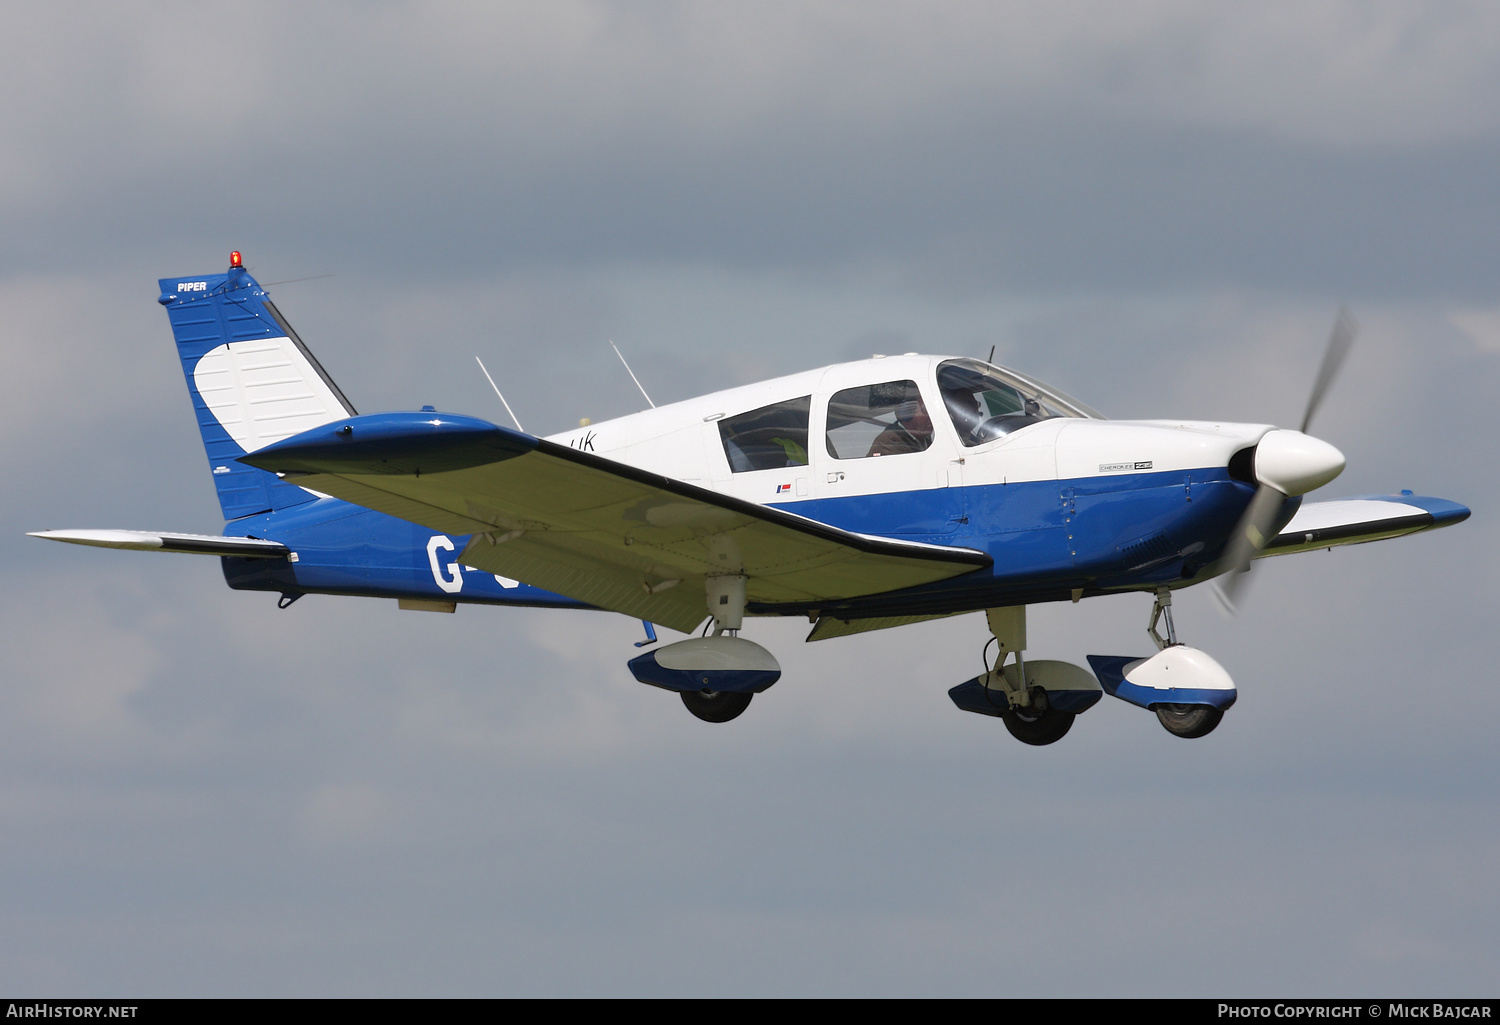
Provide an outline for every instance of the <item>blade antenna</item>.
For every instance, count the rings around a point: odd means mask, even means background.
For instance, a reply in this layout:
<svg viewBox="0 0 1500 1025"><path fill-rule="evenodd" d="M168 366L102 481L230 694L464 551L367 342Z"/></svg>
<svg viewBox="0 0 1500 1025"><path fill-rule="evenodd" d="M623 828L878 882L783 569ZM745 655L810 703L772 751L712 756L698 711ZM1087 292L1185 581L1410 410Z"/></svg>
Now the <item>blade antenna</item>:
<svg viewBox="0 0 1500 1025"><path fill-rule="evenodd" d="M489 382L516 426L517 430L525 433L518 419L479 357L476 354L476 360L485 376Z"/></svg>
<svg viewBox="0 0 1500 1025"><path fill-rule="evenodd" d="M617 346L610 339L609 343L614 350L639 390L650 406L654 409L655 405L629 366L625 358Z"/></svg>

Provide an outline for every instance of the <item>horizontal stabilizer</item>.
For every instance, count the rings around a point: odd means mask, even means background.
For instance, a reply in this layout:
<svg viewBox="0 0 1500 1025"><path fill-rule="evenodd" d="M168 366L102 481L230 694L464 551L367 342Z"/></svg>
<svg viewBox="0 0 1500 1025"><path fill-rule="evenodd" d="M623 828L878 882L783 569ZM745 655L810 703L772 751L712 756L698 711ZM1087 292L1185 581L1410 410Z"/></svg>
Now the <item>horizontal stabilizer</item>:
<svg viewBox="0 0 1500 1025"><path fill-rule="evenodd" d="M233 537L107 529L89 530L56 530L32 532L27 535L63 542L109 548L255 558L286 558L290 549L278 542L248 537Z"/></svg>
<svg viewBox="0 0 1500 1025"><path fill-rule="evenodd" d="M1471 513L1466 507L1446 500L1412 495L1407 492L1400 495L1369 496L1323 502L1304 503L1283 530L1268 542L1258 554L1258 558L1386 539L1452 525L1468 518Z"/></svg>

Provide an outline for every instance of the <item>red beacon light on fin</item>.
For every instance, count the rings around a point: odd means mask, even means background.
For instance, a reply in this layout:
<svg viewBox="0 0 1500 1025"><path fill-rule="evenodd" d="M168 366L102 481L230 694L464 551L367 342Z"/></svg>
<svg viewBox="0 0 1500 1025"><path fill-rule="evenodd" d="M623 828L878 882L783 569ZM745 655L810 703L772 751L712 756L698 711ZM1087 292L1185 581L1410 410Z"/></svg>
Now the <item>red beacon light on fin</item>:
<svg viewBox="0 0 1500 1025"><path fill-rule="evenodd" d="M232 251L230 255L230 269L242 269L242 257L240 251Z"/></svg>

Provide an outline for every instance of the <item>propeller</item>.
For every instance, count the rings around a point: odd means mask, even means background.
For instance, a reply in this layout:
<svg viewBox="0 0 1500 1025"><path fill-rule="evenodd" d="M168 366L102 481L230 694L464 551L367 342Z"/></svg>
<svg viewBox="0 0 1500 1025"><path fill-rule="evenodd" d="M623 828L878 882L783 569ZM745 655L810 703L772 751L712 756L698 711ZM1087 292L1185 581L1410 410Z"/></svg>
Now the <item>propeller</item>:
<svg viewBox="0 0 1500 1025"><path fill-rule="evenodd" d="M1243 600L1247 575L1253 559L1269 540L1277 518L1288 496L1304 494L1333 480L1344 467L1344 458L1336 448L1306 434L1318 409L1339 372L1357 334L1358 324L1348 310L1341 307L1329 338L1298 432L1276 430L1268 433L1253 450L1252 467L1258 487L1231 534L1221 561L1231 569L1215 583L1219 597L1232 615Z"/></svg>

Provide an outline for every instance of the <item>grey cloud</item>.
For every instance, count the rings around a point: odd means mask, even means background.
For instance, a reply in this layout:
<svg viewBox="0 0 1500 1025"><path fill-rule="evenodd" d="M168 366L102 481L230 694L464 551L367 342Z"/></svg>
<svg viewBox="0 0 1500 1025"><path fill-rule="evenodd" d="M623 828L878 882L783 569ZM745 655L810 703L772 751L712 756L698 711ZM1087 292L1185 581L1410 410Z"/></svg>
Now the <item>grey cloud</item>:
<svg viewBox="0 0 1500 1025"><path fill-rule="evenodd" d="M1396 6L1370 17L1334 3L1285 23L1256 14L1215 19L1171 6L1102 14L1101 9L944 8L928 19L896 6L857 18L833 8L774 7L754 19L736 7L574 5L527 9L443 8L440 16L398 5L360 12L271 8L252 20L235 8L164 8L83 25L66 53L54 33L16 55L18 87L9 108L24 168L7 177L9 266L76 268L81 258L153 238L163 259L208 234L263 252L273 239L330 266L363 265L379 279L482 274L539 262L586 267L629 261L816 269L887 258L906 267L912 287L967 289L1129 288L1238 283L1361 294L1493 296L1494 240L1482 226L1495 207L1495 131L1482 104L1496 61L1483 44L1483 7L1418 20ZM16 13L15 39L36 37L38 23ZM1290 127L1320 116L1321 130ZM1440 128L1459 111L1464 128Z"/></svg>

